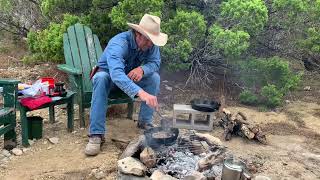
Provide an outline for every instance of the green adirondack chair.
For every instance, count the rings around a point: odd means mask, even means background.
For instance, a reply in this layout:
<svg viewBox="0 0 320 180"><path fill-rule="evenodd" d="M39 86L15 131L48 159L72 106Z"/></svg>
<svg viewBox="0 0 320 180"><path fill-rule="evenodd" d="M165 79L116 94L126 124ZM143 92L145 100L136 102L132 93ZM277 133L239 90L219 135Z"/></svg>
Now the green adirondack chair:
<svg viewBox="0 0 320 180"><path fill-rule="evenodd" d="M58 65L58 69L65 72L69 74L69 82L71 86L71 90L77 92L76 102L79 106L79 110L80 126L83 127L85 126L84 113L84 109L91 106L92 84L89 75L91 70L96 64L103 51L101 45L97 36L93 34L90 28L86 26L82 25L79 23L69 27L63 37L64 55L66 64L62 64ZM109 95L108 102L109 105L127 103L128 105L128 118L132 119L133 109L133 101L131 98L121 91L117 92Z"/></svg>
<svg viewBox="0 0 320 180"><path fill-rule="evenodd" d="M19 80L0 79L0 94L2 94L3 98L3 107L0 107L0 136L4 134L4 148L7 149L11 149L16 146L16 134L15 130L16 124L16 105L18 94L18 86Z"/></svg>

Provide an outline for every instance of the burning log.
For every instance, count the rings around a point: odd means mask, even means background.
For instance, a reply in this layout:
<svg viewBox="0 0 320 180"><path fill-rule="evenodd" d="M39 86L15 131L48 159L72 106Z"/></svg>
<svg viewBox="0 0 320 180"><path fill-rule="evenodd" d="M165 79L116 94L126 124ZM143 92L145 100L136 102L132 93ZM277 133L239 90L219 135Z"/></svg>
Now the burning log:
<svg viewBox="0 0 320 180"><path fill-rule="evenodd" d="M211 146L223 146L222 141L221 143L220 139L208 134L199 133L195 133L195 134L200 140L204 140L205 141Z"/></svg>
<svg viewBox="0 0 320 180"><path fill-rule="evenodd" d="M124 152L121 154L120 159L124 159L124 158L133 156L138 150L143 149L146 143L146 140L144 135L141 135L139 136L129 143Z"/></svg>
<svg viewBox="0 0 320 180"><path fill-rule="evenodd" d="M247 118L242 112L238 112L234 114L232 114L229 110L225 109L223 109L224 116L219 123L224 129L224 137L226 141L230 140L232 136L232 134L241 135L239 136L245 137L249 139L254 139L258 141L263 144L267 144L266 136L265 135L261 130L260 126L250 124L247 120Z"/></svg>
<svg viewBox="0 0 320 180"><path fill-rule="evenodd" d="M140 159L146 167L151 168L155 166L156 164L156 153L154 152L152 148L148 147L146 147L140 154Z"/></svg>
<svg viewBox="0 0 320 180"><path fill-rule="evenodd" d="M209 169L213 166L222 162L224 158L224 157L223 153L219 151L215 152L210 153L206 156L198 161L198 166L197 171L202 172Z"/></svg>

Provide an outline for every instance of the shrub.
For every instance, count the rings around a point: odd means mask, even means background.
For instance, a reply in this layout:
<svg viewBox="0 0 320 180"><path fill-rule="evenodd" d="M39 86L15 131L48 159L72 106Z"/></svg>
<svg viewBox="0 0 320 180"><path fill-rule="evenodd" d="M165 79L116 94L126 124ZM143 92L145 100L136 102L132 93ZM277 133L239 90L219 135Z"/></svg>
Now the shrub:
<svg viewBox="0 0 320 180"><path fill-rule="evenodd" d="M234 28L238 28L243 29L248 32L251 35L255 34L263 29L268 20L268 10L263 0L228 0L224 2L223 2L221 6L221 15L224 19L222 20L228 22L228 24L232 24Z"/></svg>
<svg viewBox="0 0 320 180"><path fill-rule="evenodd" d="M61 24L55 23L50 23L49 27L48 28L38 32L30 31L28 34L27 38L27 42L29 49L33 54L31 57L27 57L25 58L26 62L30 62L30 61L34 62L39 61L45 61L62 62L64 58L63 53L63 33L66 31L69 26L75 24L80 21L80 18L76 16L66 14L65 13L63 22Z"/></svg>
<svg viewBox="0 0 320 180"><path fill-rule="evenodd" d="M241 74L241 78L245 86L250 89L253 94L257 94L259 98L259 102L266 103L267 106L272 107L277 106L281 104L282 97L290 91L295 89L297 87L301 80L302 73L296 73L292 72L287 61L278 57L266 58L251 59L247 61L240 64Z"/></svg>
<svg viewBox="0 0 320 180"><path fill-rule="evenodd" d="M268 86L264 86L261 91L261 95L263 98L263 102L269 107L275 107L280 105L281 104L283 95L279 89L277 89L275 85L266 85Z"/></svg>
<svg viewBox="0 0 320 180"><path fill-rule="evenodd" d="M220 50L225 56L232 57L237 57L241 55L244 51L246 51L249 46L249 42L250 36L247 32L238 30L229 30L227 29L225 30L221 27L215 24L211 26L209 30L210 38L212 45L213 46Z"/></svg>
<svg viewBox="0 0 320 180"><path fill-rule="evenodd" d="M169 39L167 45L162 48L163 52L164 59L168 66L172 70L176 70L187 69L191 66L191 61L189 58L190 55L197 46L204 40L206 29L206 21L204 20L204 16L197 12L193 11L194 12L177 11L177 14L171 19L168 22L164 23L163 28L164 32L168 34Z"/></svg>
<svg viewBox="0 0 320 180"><path fill-rule="evenodd" d="M121 30L125 30L129 28L128 27L127 22L135 23L139 23L140 20L145 13L161 16L161 11L164 5L164 4L163 0L138 0L140 1L134 0L124 0L120 2L119 1L118 5L113 7L111 12L109 15L112 21L113 26Z"/></svg>
<svg viewBox="0 0 320 180"><path fill-rule="evenodd" d="M239 98L241 103L251 105L257 104L258 102L258 97L250 91L248 90L243 90L245 91L241 92Z"/></svg>

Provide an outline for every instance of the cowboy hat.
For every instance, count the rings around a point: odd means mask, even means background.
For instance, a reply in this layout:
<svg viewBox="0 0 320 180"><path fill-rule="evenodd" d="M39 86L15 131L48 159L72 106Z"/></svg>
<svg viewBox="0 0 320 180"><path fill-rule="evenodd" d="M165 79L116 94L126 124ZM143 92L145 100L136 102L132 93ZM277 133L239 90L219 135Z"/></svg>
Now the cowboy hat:
<svg viewBox="0 0 320 180"><path fill-rule="evenodd" d="M152 41L153 43L154 44L158 46L164 46L167 42L168 37L167 34L161 33L160 30L160 23L161 21L159 17L148 14L145 14L142 18L139 24L139 25L131 23L127 23L131 28L137 31Z"/></svg>

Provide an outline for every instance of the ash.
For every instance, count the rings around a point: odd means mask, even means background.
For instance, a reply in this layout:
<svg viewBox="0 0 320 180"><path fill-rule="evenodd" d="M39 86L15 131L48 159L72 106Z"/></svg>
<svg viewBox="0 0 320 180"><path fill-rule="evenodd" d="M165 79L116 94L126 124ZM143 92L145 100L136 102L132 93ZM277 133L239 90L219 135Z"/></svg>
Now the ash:
<svg viewBox="0 0 320 180"><path fill-rule="evenodd" d="M186 176L190 175L194 172L192 171L197 171L198 167L198 161L206 156L206 153L201 153L203 154L196 155L189 150L188 148L184 149L182 149L176 144L173 145L168 147L160 147L162 148L157 150L157 166L154 168L150 169L151 174L152 173L156 170L160 170L167 174L179 179L183 179ZM211 168L207 170L202 172L204 176L209 177L216 177L221 175L223 166L224 165L220 164L219 165L215 165L211 167Z"/></svg>

